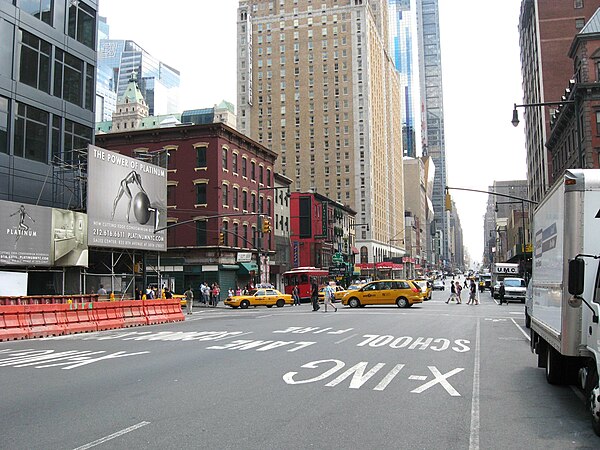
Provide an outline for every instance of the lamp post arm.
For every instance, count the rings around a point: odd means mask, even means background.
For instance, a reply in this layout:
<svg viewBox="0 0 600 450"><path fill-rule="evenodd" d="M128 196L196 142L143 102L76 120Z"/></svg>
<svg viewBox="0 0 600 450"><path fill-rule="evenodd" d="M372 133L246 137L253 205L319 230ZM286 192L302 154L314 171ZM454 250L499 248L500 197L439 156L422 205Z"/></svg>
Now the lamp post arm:
<svg viewBox="0 0 600 450"><path fill-rule="evenodd" d="M464 188L452 187L446 186L445 189L448 190L457 190L473 192L484 193L496 196L505 198L509 198L536 205L538 204L538 202L528 199L510 195L506 194L496 193L498 192L480 190Z"/></svg>
<svg viewBox="0 0 600 450"><path fill-rule="evenodd" d="M155 235L157 232L170 229L180 225L188 224L193 222L202 221L210 219L228 217L233 217L246 216L249 214L228 213L230 214L223 214L210 216L206 216L187 220L181 222L177 222L173 224L163 227L155 229L154 231Z"/></svg>

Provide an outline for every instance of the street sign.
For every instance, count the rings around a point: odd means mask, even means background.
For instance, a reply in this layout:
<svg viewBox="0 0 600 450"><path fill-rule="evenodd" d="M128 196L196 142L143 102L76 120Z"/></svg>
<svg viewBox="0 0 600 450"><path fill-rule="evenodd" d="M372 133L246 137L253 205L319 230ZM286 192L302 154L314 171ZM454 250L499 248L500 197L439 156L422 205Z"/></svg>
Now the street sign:
<svg viewBox="0 0 600 450"><path fill-rule="evenodd" d="M339 253L335 253L332 257L332 261L336 263L340 263L343 262L343 256L338 252Z"/></svg>

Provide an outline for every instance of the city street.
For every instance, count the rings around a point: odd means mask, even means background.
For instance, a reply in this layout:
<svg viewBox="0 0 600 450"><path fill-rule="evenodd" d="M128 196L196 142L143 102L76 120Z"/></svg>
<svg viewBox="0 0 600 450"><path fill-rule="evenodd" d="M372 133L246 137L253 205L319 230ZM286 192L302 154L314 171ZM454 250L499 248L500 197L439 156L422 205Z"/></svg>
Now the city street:
<svg viewBox="0 0 600 450"><path fill-rule="evenodd" d="M42 339L0 343L0 385L2 392L0 419L0 448L27 449L141 448L280 449L289 448L364 449L565 449L598 448L599 443L590 426L582 398L573 388L547 385L543 369L537 368L537 357L530 352L522 303L499 306L487 292L480 294L481 305L458 304L444 304L449 295L449 289L433 292L432 300L405 310L394 307L338 308L338 312L312 312L309 303L299 307L238 309L196 308L186 322Z"/></svg>

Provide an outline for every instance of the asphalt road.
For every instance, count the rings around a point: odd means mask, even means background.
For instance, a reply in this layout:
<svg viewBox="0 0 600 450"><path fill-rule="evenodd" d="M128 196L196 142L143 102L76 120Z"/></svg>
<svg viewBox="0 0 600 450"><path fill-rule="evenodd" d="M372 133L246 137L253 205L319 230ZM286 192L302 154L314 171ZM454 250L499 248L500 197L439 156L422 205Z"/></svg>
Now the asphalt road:
<svg viewBox="0 0 600 450"><path fill-rule="evenodd" d="M600 439L593 434L582 400L571 387L549 386L530 349L521 304L498 306L487 293L481 295L481 305L444 304L449 292L436 291L432 300L408 309L391 307L343 308L335 312L312 312L310 306L237 310L223 308L197 309L185 322L54 338L0 343L0 449L138 449L147 448L268 449L572 449L600 448Z"/></svg>

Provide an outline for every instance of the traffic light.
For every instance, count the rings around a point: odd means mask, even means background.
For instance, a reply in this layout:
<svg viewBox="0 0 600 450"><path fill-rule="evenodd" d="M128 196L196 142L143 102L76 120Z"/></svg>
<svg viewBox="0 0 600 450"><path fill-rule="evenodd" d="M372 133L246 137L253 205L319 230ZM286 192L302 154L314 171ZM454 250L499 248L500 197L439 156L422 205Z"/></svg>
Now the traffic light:
<svg viewBox="0 0 600 450"><path fill-rule="evenodd" d="M445 210L448 211L452 211L452 204L450 192L446 191L445 198Z"/></svg>
<svg viewBox="0 0 600 450"><path fill-rule="evenodd" d="M225 243L225 234L222 232L220 232L219 235L219 245L224 245Z"/></svg>
<svg viewBox="0 0 600 450"><path fill-rule="evenodd" d="M265 233L270 233L272 230L270 221L267 219L263 219L262 228L262 232Z"/></svg>

